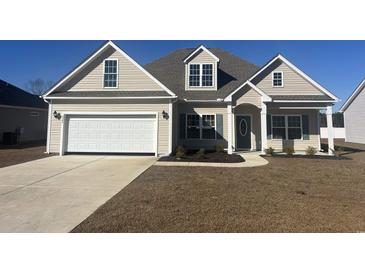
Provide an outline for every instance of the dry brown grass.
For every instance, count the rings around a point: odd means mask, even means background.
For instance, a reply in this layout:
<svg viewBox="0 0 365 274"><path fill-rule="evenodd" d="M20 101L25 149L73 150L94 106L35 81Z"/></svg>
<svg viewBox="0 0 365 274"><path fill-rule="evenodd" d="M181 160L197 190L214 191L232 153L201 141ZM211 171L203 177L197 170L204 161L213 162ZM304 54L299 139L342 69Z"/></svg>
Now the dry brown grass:
<svg viewBox="0 0 365 274"><path fill-rule="evenodd" d="M346 153L349 160L341 160L274 158L267 158L270 162L268 166L252 168L170 167L152 167L116 195L72 231L75 232L354 232L365 231L365 152Z"/></svg>
<svg viewBox="0 0 365 274"><path fill-rule="evenodd" d="M50 156L49 154L45 154L46 149L44 145L26 145L22 146L18 145L20 146L9 147L1 146L0 149L0 168L13 165L22 163Z"/></svg>

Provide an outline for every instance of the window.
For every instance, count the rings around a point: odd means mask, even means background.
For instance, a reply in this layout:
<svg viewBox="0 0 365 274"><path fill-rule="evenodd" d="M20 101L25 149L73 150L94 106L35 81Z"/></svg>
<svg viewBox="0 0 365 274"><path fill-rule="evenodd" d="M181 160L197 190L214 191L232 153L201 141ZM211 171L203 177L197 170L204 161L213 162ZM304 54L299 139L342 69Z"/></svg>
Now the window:
<svg viewBox="0 0 365 274"><path fill-rule="evenodd" d="M273 87L283 87L283 73L281 72L273 72L272 77L272 81Z"/></svg>
<svg viewBox="0 0 365 274"><path fill-rule="evenodd" d="M301 139L302 137L301 118L300 116L289 116L287 117L288 121L288 139L292 140L293 139Z"/></svg>
<svg viewBox="0 0 365 274"><path fill-rule="evenodd" d="M200 65L198 64L190 64L189 79L189 86L194 87L199 87L200 85Z"/></svg>
<svg viewBox="0 0 365 274"><path fill-rule="evenodd" d="M193 115L189 114L188 116L187 114L187 138L192 139L200 139L200 119L199 115Z"/></svg>
<svg viewBox="0 0 365 274"><path fill-rule="evenodd" d="M186 125L186 137L189 139L216 139L215 120L215 115L213 114L206 114L199 116L201 115L195 114L187 114Z"/></svg>
<svg viewBox="0 0 365 274"><path fill-rule="evenodd" d="M213 64L190 64L189 67L189 86L192 87L212 87L213 85Z"/></svg>
<svg viewBox="0 0 365 274"><path fill-rule="evenodd" d="M302 137L302 127L301 116L297 115L290 116L286 116L274 115L276 116L272 116L272 131L273 139L279 139L288 140L301 139Z"/></svg>
<svg viewBox="0 0 365 274"><path fill-rule="evenodd" d="M202 67L202 86L206 87L210 87L213 86L213 65L211 64L203 64Z"/></svg>
<svg viewBox="0 0 365 274"><path fill-rule="evenodd" d="M118 61L116 60L110 59L106 59L104 62L104 87L107 88L115 88L117 87L118 69Z"/></svg>
<svg viewBox="0 0 365 274"><path fill-rule="evenodd" d="M286 139L286 135L285 120L285 116L272 116L272 129L273 139Z"/></svg>
<svg viewBox="0 0 365 274"><path fill-rule="evenodd" d="M215 139L215 115L202 115L202 139Z"/></svg>

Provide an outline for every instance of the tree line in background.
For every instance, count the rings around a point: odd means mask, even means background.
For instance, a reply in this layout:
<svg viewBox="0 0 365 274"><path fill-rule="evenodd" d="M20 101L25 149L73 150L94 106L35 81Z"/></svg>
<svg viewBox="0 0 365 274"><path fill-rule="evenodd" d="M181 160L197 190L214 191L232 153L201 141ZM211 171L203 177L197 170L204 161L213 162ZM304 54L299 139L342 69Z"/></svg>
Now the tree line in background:
<svg viewBox="0 0 365 274"><path fill-rule="evenodd" d="M35 95L42 95L54 85L54 82L52 81L46 81L40 78L38 78L34 80L30 80L26 83L25 84L25 90Z"/></svg>
<svg viewBox="0 0 365 274"><path fill-rule="evenodd" d="M344 127L344 122L343 113L337 112L335 114L334 112L332 116L333 122L333 127ZM327 123L326 114L322 113L320 113L320 127L327 127Z"/></svg>

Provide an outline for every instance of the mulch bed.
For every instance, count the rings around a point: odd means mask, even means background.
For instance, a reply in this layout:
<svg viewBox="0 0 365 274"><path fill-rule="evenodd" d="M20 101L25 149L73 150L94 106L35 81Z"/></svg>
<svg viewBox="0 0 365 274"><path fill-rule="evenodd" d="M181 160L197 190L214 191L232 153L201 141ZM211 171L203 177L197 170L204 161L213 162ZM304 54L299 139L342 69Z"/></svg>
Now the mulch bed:
<svg viewBox="0 0 365 274"><path fill-rule="evenodd" d="M232 155L227 154L226 152L222 152L208 151L203 155L198 155L197 156L196 151L188 151L185 156L179 159L174 156L168 156L162 157L158 160L160 161L171 162L197 162L218 163L236 163L245 162L245 161L241 156L232 154Z"/></svg>

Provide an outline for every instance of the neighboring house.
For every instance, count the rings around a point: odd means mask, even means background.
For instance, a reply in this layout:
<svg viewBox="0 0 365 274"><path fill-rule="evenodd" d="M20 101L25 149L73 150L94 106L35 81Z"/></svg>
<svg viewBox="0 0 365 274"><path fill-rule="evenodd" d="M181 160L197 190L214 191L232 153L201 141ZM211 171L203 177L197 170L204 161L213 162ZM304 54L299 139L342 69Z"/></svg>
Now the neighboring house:
<svg viewBox="0 0 365 274"><path fill-rule="evenodd" d="M310 145L320 150L319 110L324 109L328 112L327 119L332 120L332 105L339 99L310 78L282 56L278 55L261 68L220 49L208 49L203 46L193 49L180 49L143 67L138 64L110 40L56 84L43 98L50 103L47 152L60 154L89 152L94 153L153 153L157 155L168 155L179 145L189 148L213 148L219 144L223 145L229 153L240 150L263 150L270 147L280 150L286 147L292 147L296 150L304 150ZM329 137L329 146L333 149L333 138Z"/></svg>
<svg viewBox="0 0 365 274"><path fill-rule="evenodd" d="M344 115L344 119L346 135L345 141L348 142L360 143L365 144L365 94L364 90L365 86L365 78L357 87L350 97L349 97L340 110Z"/></svg>
<svg viewBox="0 0 365 274"><path fill-rule="evenodd" d="M17 132L19 142L23 143L43 141L46 141L47 125L47 110L48 106L39 96L33 95L7 82L0 80L0 142L2 145L4 132Z"/></svg>

